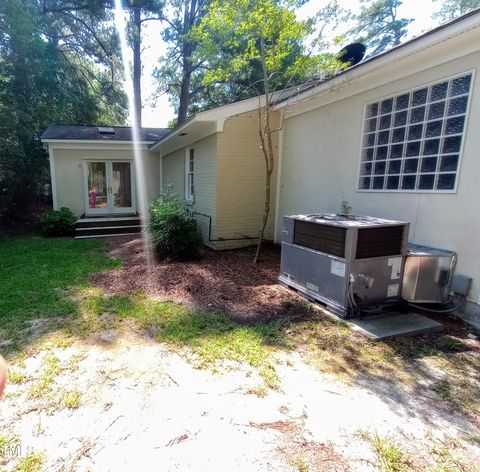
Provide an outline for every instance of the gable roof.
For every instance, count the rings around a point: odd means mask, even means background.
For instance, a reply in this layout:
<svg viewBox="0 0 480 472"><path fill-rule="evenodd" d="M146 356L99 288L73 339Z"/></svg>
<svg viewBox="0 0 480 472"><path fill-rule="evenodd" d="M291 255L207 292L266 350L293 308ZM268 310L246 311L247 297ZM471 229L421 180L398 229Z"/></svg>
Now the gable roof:
<svg viewBox="0 0 480 472"><path fill-rule="evenodd" d="M41 140L47 142L51 140L95 141L125 141L123 142L133 141L132 131L132 127L116 126L104 126L106 127L91 125L52 125L47 128L40 137ZM148 142L152 143L157 141L171 130L168 128L139 128L139 138L141 142ZM110 128L109 132L100 132L98 128Z"/></svg>
<svg viewBox="0 0 480 472"><path fill-rule="evenodd" d="M398 61L469 31L474 28L480 27L480 9L477 9L397 46L383 53L365 60L326 79L313 80L303 84L275 93L272 100L272 105L275 110L281 109L327 92L336 86L374 72L386 65L392 64ZM225 120L238 114L254 110L261 104L263 106L265 102L265 97L261 96L230 104L198 113L178 127L171 130L149 148L153 150L158 150L165 155L216 132L222 131Z"/></svg>
<svg viewBox="0 0 480 472"><path fill-rule="evenodd" d="M338 84L350 81L367 73L369 73L400 60L460 35L480 26L480 8L479 8L439 26L388 50L380 54L368 58L355 65L348 68L324 80L311 81L301 85L297 89L296 93L290 93L288 97L281 97L274 105L274 109L278 109L292 103L297 103L321 93L334 87ZM460 56L463 51L459 51Z"/></svg>

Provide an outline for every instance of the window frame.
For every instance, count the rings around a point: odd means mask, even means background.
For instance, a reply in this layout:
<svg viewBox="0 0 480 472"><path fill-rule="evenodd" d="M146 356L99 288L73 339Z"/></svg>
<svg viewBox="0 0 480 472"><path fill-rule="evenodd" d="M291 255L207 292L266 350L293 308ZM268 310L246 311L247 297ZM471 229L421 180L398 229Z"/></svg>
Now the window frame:
<svg viewBox="0 0 480 472"><path fill-rule="evenodd" d="M185 161L185 201L189 203L193 203L195 199L195 151L193 147L186 148ZM191 175L192 182L190 182L190 177ZM191 162L193 164L191 168L190 166ZM193 191L191 190L193 186Z"/></svg>
<svg viewBox="0 0 480 472"><path fill-rule="evenodd" d="M457 193L465 143L467 138L471 103L474 90L475 80L475 69L472 69L417 85L408 89L403 89L393 93L380 97L374 99L364 103L363 118L360 140L360 152L356 176L356 183L355 185L357 193L400 193L404 194L415 193L438 194L453 194ZM368 120L367 115L369 105L377 103L380 105L384 100L393 99L399 96L412 93L423 88L427 88L443 82L450 82L456 79L467 75L471 75L471 79L469 91L467 97L467 103L465 113L465 121L463 131L461 135L461 144L458 153L458 164L455 173L455 183L452 189L372 189L361 189L360 184L362 165L365 161L362 160L363 152L365 148L364 144L367 133ZM408 132L408 127L415 124L410 121L410 113L413 107L410 105L405 109L407 112L407 123L403 126ZM445 114L442 118L442 133L437 138L445 138L444 130L445 122L449 117ZM422 136L419 141L422 147L427 139L435 139L424 137L425 127L422 131ZM410 141L406 138L398 143L405 145L409 142L416 142L417 140ZM441 102L441 100L435 101L426 101L424 106L427 107L432 103ZM416 177L423 173L418 170L414 173L408 174ZM429 120L425 118L421 123L425 126ZM383 160L387 166L391 159L389 158ZM401 163L405 160L406 156L404 155L399 159ZM387 146L394 144L390 137ZM441 173L436 170L432 175L437 176ZM395 128L393 124L387 129L390 131ZM406 174L399 172L399 178ZM421 155L411 157L421 159ZM395 115L395 110L392 110L391 115ZM441 152L435 155L440 158ZM389 174L382 174L386 178ZM466 94L462 94L457 97L462 97ZM452 115L453 118L461 115ZM450 99L447 95L446 101ZM373 179L374 175L372 172L371 176ZM383 115L378 114L377 118ZM375 159L370 162L375 163ZM452 172L443 172L447 174ZM376 144L373 149L378 146Z"/></svg>

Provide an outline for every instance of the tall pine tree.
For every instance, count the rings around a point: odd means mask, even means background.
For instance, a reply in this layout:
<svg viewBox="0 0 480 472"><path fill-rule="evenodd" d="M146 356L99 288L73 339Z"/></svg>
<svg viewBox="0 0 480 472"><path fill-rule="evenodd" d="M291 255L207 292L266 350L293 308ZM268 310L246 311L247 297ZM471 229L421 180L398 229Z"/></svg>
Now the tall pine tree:
<svg viewBox="0 0 480 472"><path fill-rule="evenodd" d="M356 41L362 42L367 46L369 55L375 55L380 53L391 47L399 45L406 34L408 26L414 19L400 18L398 14L398 9L402 4L402 0L362 0L362 5L360 13L351 17L358 23L349 33Z"/></svg>

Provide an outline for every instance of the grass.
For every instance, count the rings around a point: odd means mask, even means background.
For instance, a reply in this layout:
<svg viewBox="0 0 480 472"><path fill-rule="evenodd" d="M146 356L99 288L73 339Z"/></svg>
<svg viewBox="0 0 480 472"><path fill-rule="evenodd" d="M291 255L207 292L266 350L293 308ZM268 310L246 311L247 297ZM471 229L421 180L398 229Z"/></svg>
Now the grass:
<svg viewBox="0 0 480 472"><path fill-rule="evenodd" d="M10 459L11 455L15 454L19 445L19 438L15 436L11 435L0 434L0 465L2 465Z"/></svg>
<svg viewBox="0 0 480 472"><path fill-rule="evenodd" d="M363 376L414 386L421 380L428 380L432 392L441 400L476 415L480 415L480 402L475 374L480 368L480 353L466 352L462 342L451 336L435 336L421 340L403 339L374 343L351 331L345 323L331 320L315 309L311 309L309 318L293 322L285 319L274 322L259 322L253 325L240 325L223 314L191 310L179 304L152 300L141 292L118 295L108 295L88 281L88 276L97 271L118 267L120 263L109 258L99 240L45 239L34 237L18 237L0 241L0 259L2 263L0 274L0 338L15 340L10 349L18 352L16 364L20 366L22 337L29 320L67 315L67 328L46 341L42 338L40 346L30 343L31 348L46 349L51 354L55 348L68 348L77 337L116 327L119 320L132 319L141 327L155 334L157 340L183 352L198 368L215 368L230 363L246 363L258 370L262 378L260 393L265 389L279 388L275 351L295 348L313 365L322 372L335 375L350 383ZM45 393L56 368L52 357L46 361L43 377L31 384L30 397L37 397ZM448 382L431 381L432 376L425 362L448 374ZM11 372L11 381L20 383L24 381L21 371ZM73 361L67 368L75 369L77 362ZM113 317L103 317L104 313L111 313Z"/></svg>
<svg viewBox="0 0 480 472"><path fill-rule="evenodd" d="M399 448L399 446L387 439L380 437L376 432L371 438L371 442L376 452L381 468L384 472L405 472L410 470L409 460L405 453Z"/></svg>
<svg viewBox="0 0 480 472"><path fill-rule="evenodd" d="M21 371L11 368L9 368L8 377L8 381L15 384L20 384L24 382L26 378L25 373Z"/></svg>
<svg viewBox="0 0 480 472"><path fill-rule="evenodd" d="M0 322L4 332L2 337L7 339L16 334L25 327L25 321L34 318L52 317L77 314L78 310L77 303L64 293L72 287L89 287L88 275L98 271L119 266L120 262L107 257L101 241L92 239L84 240L77 240L65 238L16 237L0 241L0 259L2 263L0 274Z"/></svg>
<svg viewBox="0 0 480 472"><path fill-rule="evenodd" d="M70 409L76 409L80 406L81 396L81 392L77 389L70 390L65 390L61 392L60 397L60 404L64 407Z"/></svg>
<svg viewBox="0 0 480 472"><path fill-rule="evenodd" d="M28 399L36 399L41 398L51 391L52 385L56 377L62 370L58 357L51 351L47 350L43 357L41 375L32 384L28 393Z"/></svg>
<svg viewBox="0 0 480 472"><path fill-rule="evenodd" d="M13 472L41 472L43 469L43 464L45 460L44 454L39 452L32 452L25 456L20 459L17 463L13 469Z"/></svg>
<svg viewBox="0 0 480 472"><path fill-rule="evenodd" d="M267 388L277 388L279 380L272 355L276 347L287 345L283 337L284 323L260 323L250 326L241 325L221 314L191 310L178 303L153 301L141 293L137 293L129 296L112 296L101 301L100 310L116 314L120 317L130 317L136 319L140 325L147 329L155 328L157 341L166 343L175 348L187 347L192 354L191 361L199 368L215 368L223 361L246 363L258 369Z"/></svg>

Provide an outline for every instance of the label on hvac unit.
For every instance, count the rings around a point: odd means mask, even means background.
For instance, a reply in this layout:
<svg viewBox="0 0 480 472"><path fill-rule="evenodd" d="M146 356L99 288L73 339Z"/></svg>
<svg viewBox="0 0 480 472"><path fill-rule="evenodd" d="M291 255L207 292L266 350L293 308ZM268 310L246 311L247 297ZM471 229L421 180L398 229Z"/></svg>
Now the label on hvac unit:
<svg viewBox="0 0 480 472"><path fill-rule="evenodd" d="M344 262L333 259L331 261L331 273L338 276L343 277L345 277L346 268L346 264Z"/></svg>
<svg viewBox="0 0 480 472"><path fill-rule="evenodd" d="M392 280L399 279L401 274L402 257L396 257L394 258L389 258L388 261L388 266L391 266L391 278Z"/></svg>
<svg viewBox="0 0 480 472"><path fill-rule="evenodd" d="M399 284L389 284L387 290L387 297L393 297L398 296L399 290Z"/></svg>
<svg viewBox="0 0 480 472"><path fill-rule="evenodd" d="M313 291L314 292L318 292L318 286L309 282L307 282L306 285L307 290Z"/></svg>

